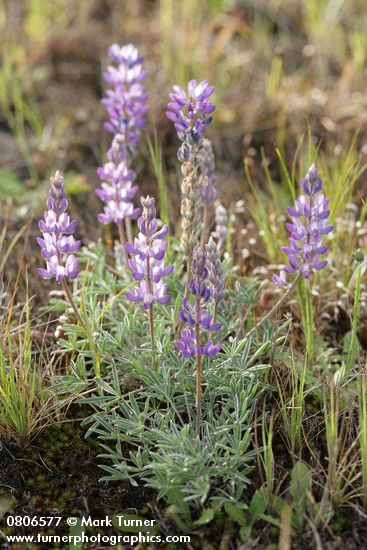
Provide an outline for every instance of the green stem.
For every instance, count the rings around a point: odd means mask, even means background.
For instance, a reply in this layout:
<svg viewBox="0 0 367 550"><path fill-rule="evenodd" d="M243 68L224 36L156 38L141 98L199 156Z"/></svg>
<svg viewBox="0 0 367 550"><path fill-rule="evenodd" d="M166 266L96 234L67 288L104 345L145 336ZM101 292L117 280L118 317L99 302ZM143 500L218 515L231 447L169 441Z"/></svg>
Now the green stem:
<svg viewBox="0 0 367 550"><path fill-rule="evenodd" d="M200 340L200 303L200 299L198 296L196 299L196 311L195 334L196 356L196 433L200 438L201 424L201 356L199 352Z"/></svg>
<svg viewBox="0 0 367 550"><path fill-rule="evenodd" d="M186 260L187 264L187 271L186 276L187 274L184 296L185 299L188 298L189 292L189 285L191 277L191 269L192 257L192 253L189 253Z"/></svg>
<svg viewBox="0 0 367 550"><path fill-rule="evenodd" d="M71 292L65 279L64 278L62 283L64 291L73 310L79 323L84 329L88 337L90 347L94 356L94 362L95 374L97 378L100 378L100 367L99 354L94 342L93 337L91 333L89 325L83 321L81 317L77 307L75 303Z"/></svg>
<svg viewBox="0 0 367 550"><path fill-rule="evenodd" d="M127 239L129 243L132 243L133 241L132 228L131 219L129 218L125 218L126 228Z"/></svg>
<svg viewBox="0 0 367 550"><path fill-rule="evenodd" d="M120 243L122 247L126 266L128 265L128 260L129 258L128 253L125 247L126 239L124 224L122 220L118 225L119 235Z"/></svg>
<svg viewBox="0 0 367 550"><path fill-rule="evenodd" d="M361 378L361 382L359 404L359 424L360 432L359 443L361 455L362 471L362 494L363 500L365 505L367 505L367 392L366 394L367 388L366 380L367 372L366 374L366 368L362 371Z"/></svg>
<svg viewBox="0 0 367 550"><path fill-rule="evenodd" d="M355 361L356 355L356 346L357 334L359 311L359 306L361 290L361 277L362 269L363 265L360 265L357 269L356 286L355 291L353 311L352 333L348 353L346 364L346 372L347 374L352 367L353 361Z"/></svg>
<svg viewBox="0 0 367 550"><path fill-rule="evenodd" d="M155 348L154 329L154 322L153 301L149 306L149 319L150 335L152 350L156 349ZM149 253L146 259L146 270L147 286L150 294L153 295L153 286L152 281L150 275L150 258ZM147 245L149 246L150 244L149 239Z"/></svg>
<svg viewBox="0 0 367 550"><path fill-rule="evenodd" d="M311 358L313 354L313 316L312 297L311 288L309 284L309 281L302 279L299 285L299 295L301 308L302 318L302 322L304 330L306 343L306 362L308 363Z"/></svg>
<svg viewBox="0 0 367 550"><path fill-rule="evenodd" d="M203 223L201 237L200 246L202 250L204 249L207 238L209 222L209 212L208 205L205 201L203 207Z"/></svg>
<svg viewBox="0 0 367 550"><path fill-rule="evenodd" d="M217 319L218 309L218 301L215 301L214 307L213 318L213 323L216 323Z"/></svg>
<svg viewBox="0 0 367 550"><path fill-rule="evenodd" d="M150 304L149 309L149 318L150 330L150 334L152 350L156 349L155 348L154 331L154 319L153 304Z"/></svg>
<svg viewBox="0 0 367 550"><path fill-rule="evenodd" d="M64 291L73 310L79 323L84 329L87 334L87 329L86 325L82 319L75 303L71 292L65 279L63 279L63 283L62 281Z"/></svg>

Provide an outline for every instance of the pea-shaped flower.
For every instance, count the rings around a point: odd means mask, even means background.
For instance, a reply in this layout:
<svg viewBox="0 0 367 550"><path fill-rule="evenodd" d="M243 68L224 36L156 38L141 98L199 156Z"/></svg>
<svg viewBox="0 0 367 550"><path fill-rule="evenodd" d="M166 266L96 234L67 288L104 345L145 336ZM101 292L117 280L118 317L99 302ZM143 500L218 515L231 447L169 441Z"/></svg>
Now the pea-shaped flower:
<svg viewBox="0 0 367 550"><path fill-rule="evenodd" d="M73 236L77 223L75 220L71 221L67 212L68 204L64 187L64 177L57 171L54 177L49 178L51 185L47 205L48 209L44 214L44 219L39 221L39 228L43 235L36 239L41 249L41 253L46 261L46 268L39 268L38 271L42 278L47 279L55 278L60 285L65 279L74 279L78 273L78 261L74 255L80 246L80 241L76 241Z"/></svg>
<svg viewBox="0 0 367 550"><path fill-rule="evenodd" d="M315 163L310 168L305 178L301 179L301 186L303 193L295 200L295 206L287 209L291 219L286 225L289 232L289 244L282 250L287 254L289 265L278 275L273 275L273 283L280 285L286 285L286 273L299 273L304 279L309 279L314 271L322 270L327 264L327 260L322 257L327 251L328 247L325 243L325 236L333 230L333 226L327 222L331 211L328 209L329 199L321 192L323 185Z"/></svg>
<svg viewBox="0 0 367 550"><path fill-rule="evenodd" d="M168 244L164 239L168 232L168 228L165 224L161 229L158 229L158 221L156 217L155 203L154 198L148 196L141 199L142 208L142 213L137 222L139 230L138 237L134 238L134 243L125 243L125 247L131 258L128 263L131 269L133 278L140 283L131 290L125 293L129 300L142 303L144 309L149 310L150 324L150 330L152 345L154 348L154 331L153 308L154 301L164 305L169 302L168 288L163 279L173 271L173 265L165 266L164 259Z"/></svg>

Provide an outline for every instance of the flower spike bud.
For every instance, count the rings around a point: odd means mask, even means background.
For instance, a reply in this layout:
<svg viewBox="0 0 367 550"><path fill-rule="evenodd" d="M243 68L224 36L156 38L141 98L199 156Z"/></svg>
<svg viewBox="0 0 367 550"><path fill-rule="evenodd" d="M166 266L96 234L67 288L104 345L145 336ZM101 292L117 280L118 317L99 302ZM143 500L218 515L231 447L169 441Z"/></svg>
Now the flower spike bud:
<svg viewBox="0 0 367 550"><path fill-rule="evenodd" d="M51 183L47 205L48 209L44 214L44 219L39 221L39 228L42 233L42 238L38 237L37 241L40 247L42 256L46 259L46 268L39 268L38 271L42 278L47 279L55 278L60 285L64 279L74 279L78 273L78 260L74 257L75 252L79 249L81 242L74 239L73 235L77 225L76 221L71 221L67 212L68 204L64 187L64 179L61 173L57 171L54 177L49 178Z"/></svg>
<svg viewBox="0 0 367 550"><path fill-rule="evenodd" d="M211 118L206 116L215 111L215 106L209 101L209 97L215 92L215 86L210 86L207 79L198 84L195 80L191 80L188 84L187 92L177 85L173 85L173 91L170 95L171 101L167 106L167 117L175 123L175 128L180 135L187 133L187 136L181 141L191 141L191 144L197 142L201 139L207 125L211 123Z"/></svg>
<svg viewBox="0 0 367 550"><path fill-rule="evenodd" d="M273 275L273 282L278 285L286 285L286 274L299 272L304 279L310 279L313 272L323 269L327 264L327 260L321 257L328 251L328 246L324 243L325 236L333 230L333 225L328 223L330 212L328 206L330 201L322 192L323 183L319 175L317 167L314 163L310 168L305 178L301 179L301 188L304 194L299 195L295 202L295 206L287 209L291 219L286 225L289 232L289 244L282 250L287 254L289 264L279 276Z"/></svg>
<svg viewBox="0 0 367 550"><path fill-rule="evenodd" d="M179 317L181 321L188 325L189 328L181 330L180 338L176 343L176 347L185 358L204 355L209 356L215 356L221 349L221 344L214 344L210 337L204 345L201 341L202 333L208 332L212 333L220 329L221 324L214 321L212 316L206 309L211 298L211 293L207 283L208 275L207 254L205 249L197 248L195 251L192 262L191 271L192 277L189 284L190 293L194 296L194 303L192 306L188 298L183 299L182 307L179 313Z"/></svg>
<svg viewBox="0 0 367 550"><path fill-rule="evenodd" d="M200 163L202 178L202 183L200 191L201 196L204 204L210 204L214 202L217 195L217 191L215 187L215 183L217 179L215 168L215 161L213 149L211 141L205 138L204 137L202 147L200 153L200 157L201 161Z"/></svg>
<svg viewBox="0 0 367 550"><path fill-rule="evenodd" d="M216 109L209 99L216 89L206 80L199 83L195 80L188 82L187 92L177 85L173 85L173 92L169 94L171 100L167 106L166 116L174 122L178 137L182 143L177 154L179 160L182 164L183 180L181 186L182 199L181 204L182 226L181 248L190 265L193 252L202 223L201 219L202 203L205 211L208 202L215 198L213 191L213 161L210 150L210 142L206 143L204 139L205 130L212 120L209 115ZM206 232L206 219L204 219L202 235Z"/></svg>
<svg viewBox="0 0 367 550"><path fill-rule="evenodd" d="M171 273L174 265L164 266L164 259L168 243L164 240L168 232L168 227L165 225L158 231L158 221L156 218L156 211L154 198L148 196L141 199L142 209L142 213L138 221L139 233L133 244L125 243L125 247L131 257L129 264L134 280L139 281L139 285L133 287L133 291L126 292L127 298L134 302L142 302L143 308L148 309L155 301L161 304L166 304L169 300L167 284L162 280Z"/></svg>
<svg viewBox="0 0 367 550"><path fill-rule="evenodd" d="M108 162L97 170L102 186L96 190L96 194L104 203L104 211L98 215L98 219L102 224L115 223L119 226L121 245L126 241L123 221L127 219L136 219L140 213L140 208L134 208L133 200L138 190L137 186L133 184L135 173L130 168L130 164L137 153L142 128L145 124L145 119L148 108L146 102L148 96L145 92L142 82L146 75L142 65L144 57L139 55L138 50L131 44L121 47L114 43L109 50L109 56L113 64L107 67L104 77L105 81L111 86L102 102L106 108L109 118L105 125L106 130L114 135L112 144L107 154Z"/></svg>
<svg viewBox="0 0 367 550"><path fill-rule="evenodd" d="M207 259L208 267L208 279L211 285L211 294L214 300L217 304L224 299L224 289L225 283L223 275L223 269L218 248L212 237L210 237L209 242L206 246Z"/></svg>
<svg viewBox="0 0 367 550"><path fill-rule="evenodd" d="M131 44L121 47L115 44L109 49L109 56L114 65L108 66L104 74L104 79L111 87L107 92L107 97L102 100L110 119L105 123L105 128L111 133L119 135L122 155L125 160L132 159L136 154L142 128L145 124L145 116L148 110L146 103L148 96L141 81L147 76L142 64L145 57L139 55L138 50Z"/></svg>

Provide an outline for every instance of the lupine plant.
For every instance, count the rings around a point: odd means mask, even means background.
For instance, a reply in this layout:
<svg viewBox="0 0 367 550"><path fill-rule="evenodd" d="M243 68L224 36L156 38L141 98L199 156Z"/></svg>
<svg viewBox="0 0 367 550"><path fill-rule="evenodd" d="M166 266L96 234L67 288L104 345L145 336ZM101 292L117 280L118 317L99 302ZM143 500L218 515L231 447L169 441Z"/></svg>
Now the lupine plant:
<svg viewBox="0 0 367 550"><path fill-rule="evenodd" d="M79 323L84 329L88 337L89 345L93 352L95 371L96 376L100 377L99 355L87 320L82 319L68 284L68 280L73 280L77 277L79 261L74 254L79 249L81 242L73 237L77 224L76 220L71 221L67 211L68 203L64 186L64 179L61 173L57 171L54 177L50 178L50 189L47 204L48 209L44 214L44 219L39 221L39 228L43 235L37 239L42 255L46 261L46 268L39 268L38 273L45 279L55 279L57 283L61 285Z"/></svg>
<svg viewBox="0 0 367 550"><path fill-rule="evenodd" d="M312 164L305 178L301 179L301 188L303 192L295 201L295 207L289 207L288 212L292 221L285 224L289 232L289 244L282 250L287 254L289 265L280 271L280 275L273 275L273 284L286 288L284 294L268 313L252 328L249 334L251 334L282 305L287 297L294 289L300 280L309 280L313 272L322 270L327 264L327 260L321 258L328 250L328 245L324 243L325 236L333 230L333 226L327 222L330 213L328 209L329 199L321 193L323 185L316 166ZM312 319L310 315L311 305L308 300L303 307L306 311L305 316L307 320L306 326L308 335L307 340L310 344L309 336L312 332ZM287 283L286 274L296 274L291 284Z"/></svg>
<svg viewBox="0 0 367 550"><path fill-rule="evenodd" d="M288 212L292 220L285 225L290 233L289 240L289 245L282 248L288 257L289 266L282 270L279 276L274 275L273 280L275 284L286 285L286 273L292 274L296 273L305 279L310 279L313 271L323 269L327 264L327 260L320 258L327 252L328 247L324 242L324 237L333 230L333 226L327 223L330 212L328 208L329 200L322 192L322 182L315 163L310 168L305 178L301 179L301 188L303 192L295 201L295 207L289 207Z"/></svg>
<svg viewBox="0 0 367 550"><path fill-rule="evenodd" d="M199 83L193 80L188 83L187 93L177 85L173 86L173 91L170 95L171 102L168 103L167 117L174 122L178 137L182 143L177 154L178 158L182 164L182 170L183 180L181 186L182 199L181 204L182 225L181 244L182 251L187 260L188 274L190 269L193 251L195 247L201 226L204 237L200 245L204 248L208 221L207 206L213 197L213 185L215 180L212 155L208 145L204 140L204 133L212 119L209 115L216 109L209 99L216 89L206 80ZM205 211L205 226L202 227L200 212L202 199L204 197Z"/></svg>
<svg viewBox="0 0 367 550"><path fill-rule="evenodd" d="M155 203L154 198L148 196L141 199L142 209L142 214L138 221L139 232L138 237L134 239L134 244L125 243L126 249L132 258L128 261L131 269L133 278L139 282L139 286L135 286L133 291L126 291L127 298L133 302L141 302L144 309L149 310L149 319L150 333L152 349L155 347L154 340L154 318L153 305L155 301L161 304L167 304L169 301L168 288L163 279L173 271L173 265L164 266L164 259L168 243L164 240L168 232L168 228L165 224L160 230L158 227L158 221L156 217Z"/></svg>
<svg viewBox="0 0 367 550"><path fill-rule="evenodd" d="M222 265L218 248L211 236L208 243L206 246L207 261L208 269L208 279L210 283L210 289L214 304L213 320L216 321L217 317L219 303L224 299L224 290L225 284Z"/></svg>
<svg viewBox="0 0 367 550"><path fill-rule="evenodd" d="M109 56L113 64L108 67L104 74L104 79L111 87L107 92L107 97L102 100L110 118L105 124L105 128L114 135L112 145L107 154L108 162L97 171L102 183L101 188L96 191L98 196L105 204L104 212L100 214L98 218L101 223L106 224L113 222L118 226L121 245L123 246L126 240L124 224L126 221L127 236L130 243L132 239L130 221L138 217L140 210L134 207L132 202L139 188L131 183L136 176L131 167L131 162L136 156L140 139L141 130L145 124L145 118L148 108L146 101L148 97L141 82L146 76L146 72L142 67L143 58L132 44L121 47L114 43L109 50Z"/></svg>
<svg viewBox="0 0 367 550"><path fill-rule="evenodd" d="M123 157L127 159L135 157L140 138L141 130L145 124L145 116L148 109L146 102L148 96L145 91L142 82L147 75L142 65L144 58L133 44L122 46L115 44L110 47L108 54L114 65L109 65L104 74L104 79L112 88L107 91L107 97L102 100L109 115L109 119L105 124L105 128L111 133L120 135L123 141Z"/></svg>
<svg viewBox="0 0 367 550"><path fill-rule="evenodd" d="M180 338L176 343L177 348L185 358L195 357L196 361L196 431L199 436L200 433L201 417L201 360L202 356L213 357L220 351L221 347L220 343L214 344L212 338L202 341L203 333L207 332L212 333L220 329L221 324L213 321L213 317L207 310L211 296L207 281L208 277L207 256L206 251L199 248L195 252L192 263L191 270L191 279L189 285L190 291L194 298L194 302L192 306L187 297L183 301L182 308L179 313L180 320L189 326L181 331Z"/></svg>
<svg viewBox="0 0 367 550"><path fill-rule="evenodd" d="M200 154L201 159L200 166L202 177L202 182L200 188L200 193L203 205L203 224L200 243L202 248L207 241L207 235L209 228L209 211L210 207L215 201L217 195L217 191L215 185L217 178L215 167L215 159L212 144L210 140L204 138Z"/></svg>
<svg viewBox="0 0 367 550"><path fill-rule="evenodd" d="M118 227L121 245L126 242L124 223L125 218L136 219L140 212L140 208L134 208L133 200L138 190L138 186L132 184L135 174L129 167L127 162L122 155L123 151L124 138L118 133L113 139L112 146L107 154L109 162L98 169L98 174L102 181L101 188L96 190L97 196L105 203L104 212L98 215L98 220L105 225L114 222Z"/></svg>
<svg viewBox="0 0 367 550"><path fill-rule="evenodd" d="M46 268L39 268L38 271L42 278L47 279L55 278L56 282L62 285L65 292L78 320L83 327L84 323L80 316L67 283L67 279L74 280L78 273L78 259L73 254L79 249L81 242L73 237L77 224L75 220L71 221L67 212L68 204L64 187L64 179L61 173L57 171L54 176L50 178L50 189L47 204L48 209L44 214L44 219L39 221L39 228L43 235L37 239L42 255L46 261Z"/></svg>
<svg viewBox="0 0 367 550"><path fill-rule="evenodd" d="M313 315L311 291L308 282L313 272L322 270L327 264L327 260L321 258L328 250L328 246L325 242L325 237L333 230L333 226L327 222L331 211L328 208L329 200L322 192L323 184L316 165L312 164L305 178L301 179L301 188L302 192L296 200L294 208L290 207L288 210L291 220L286 226L289 232L289 244L282 250L287 254L289 265L281 273L278 279L276 275L272 280L277 284L286 285L285 273L293 274L298 273L288 290L292 289L300 279L300 296L303 322L305 326L307 355L312 354L313 342Z"/></svg>

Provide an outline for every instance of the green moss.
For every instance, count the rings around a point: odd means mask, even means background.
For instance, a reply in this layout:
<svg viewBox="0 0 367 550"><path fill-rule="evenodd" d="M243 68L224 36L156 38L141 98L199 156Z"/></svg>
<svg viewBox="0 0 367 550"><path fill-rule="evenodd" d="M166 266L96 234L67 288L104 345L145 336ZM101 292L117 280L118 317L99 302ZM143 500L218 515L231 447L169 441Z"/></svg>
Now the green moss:
<svg viewBox="0 0 367 550"><path fill-rule="evenodd" d="M340 533L344 531L346 526L347 520L346 516L341 512L340 511L336 511L334 518L332 527L334 532L336 533Z"/></svg>

